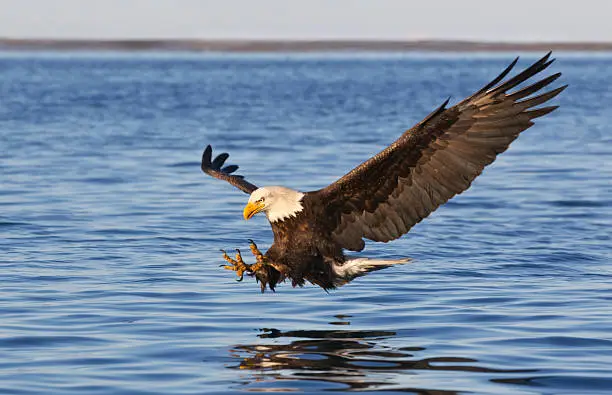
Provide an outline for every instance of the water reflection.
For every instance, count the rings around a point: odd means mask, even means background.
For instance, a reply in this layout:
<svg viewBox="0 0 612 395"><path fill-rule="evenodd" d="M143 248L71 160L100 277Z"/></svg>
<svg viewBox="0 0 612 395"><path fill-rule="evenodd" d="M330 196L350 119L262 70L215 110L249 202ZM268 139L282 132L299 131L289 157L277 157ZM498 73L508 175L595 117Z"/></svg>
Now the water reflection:
<svg viewBox="0 0 612 395"><path fill-rule="evenodd" d="M258 339L274 339L270 342L247 345L236 345L231 351L233 357L241 359L239 363L228 368L254 371L244 384L248 389L256 391L269 391L314 389L318 391L331 390L382 390L405 391L419 394L442 395L455 394L466 389L461 383L457 383L458 388L448 388L445 372L494 373L522 373L534 371L493 369L477 365L476 359L451 356L423 357L427 352L424 347L412 346L397 348L386 345L386 340L396 336L396 332L373 330L307 330L283 331L272 328L262 328ZM283 338L292 339L287 343L281 343ZM336 321L329 324L338 325L345 321ZM423 389L418 387L427 383ZM425 379L417 376L424 375Z"/></svg>

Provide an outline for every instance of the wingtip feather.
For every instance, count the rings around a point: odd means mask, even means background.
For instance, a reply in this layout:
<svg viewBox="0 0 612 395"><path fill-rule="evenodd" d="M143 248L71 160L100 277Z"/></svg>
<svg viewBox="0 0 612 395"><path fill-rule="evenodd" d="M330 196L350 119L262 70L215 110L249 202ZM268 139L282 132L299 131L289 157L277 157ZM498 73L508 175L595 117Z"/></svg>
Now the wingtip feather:
<svg viewBox="0 0 612 395"><path fill-rule="evenodd" d="M526 99L515 103L516 105L523 106L525 109L534 107L544 103L552 99L561 93L568 86L566 85L560 87L541 94L537 96Z"/></svg>
<svg viewBox="0 0 612 395"><path fill-rule="evenodd" d="M451 97L449 96L441 105L428 115L420 124L424 124L426 123L434 117L438 115L443 111L446 109L446 105L450 102Z"/></svg>
<svg viewBox="0 0 612 395"><path fill-rule="evenodd" d="M492 94L504 93L522 83L538 73L546 69L549 65L553 63L555 59L549 60L552 50L529 67L528 67L516 75L490 91L491 95Z"/></svg>
<svg viewBox="0 0 612 395"><path fill-rule="evenodd" d="M541 117L555 110L560 107L557 105L553 106L550 106L536 109L524 112L529 116L530 119L534 119L540 117Z"/></svg>
<svg viewBox="0 0 612 395"><path fill-rule="evenodd" d="M212 164L211 166L216 169L220 169L223 165L229 156L229 154L225 152L216 156L214 160L213 159Z"/></svg>
<svg viewBox="0 0 612 395"><path fill-rule="evenodd" d="M207 146L204 150L202 158L202 166L209 165L211 164L212 154L212 149L211 145L207 145Z"/></svg>
<svg viewBox="0 0 612 395"><path fill-rule="evenodd" d="M515 101L522 99L540 90L549 85L558 79L561 75L563 74L559 72L543 79L531 85L514 92L508 95L508 99Z"/></svg>
<svg viewBox="0 0 612 395"><path fill-rule="evenodd" d="M227 174L230 174L238 170L239 168L239 166L237 165L227 165L229 166L225 166L221 171Z"/></svg>

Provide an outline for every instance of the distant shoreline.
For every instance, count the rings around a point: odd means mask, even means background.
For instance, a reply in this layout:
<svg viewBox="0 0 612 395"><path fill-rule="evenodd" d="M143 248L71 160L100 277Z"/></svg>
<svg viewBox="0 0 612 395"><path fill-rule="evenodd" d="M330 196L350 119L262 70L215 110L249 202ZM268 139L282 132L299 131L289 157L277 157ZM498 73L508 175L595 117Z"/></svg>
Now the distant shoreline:
<svg viewBox="0 0 612 395"><path fill-rule="evenodd" d="M400 41L378 40L202 40L196 39L154 40L111 40L49 39L16 39L0 38L0 51L167 51L210 52L238 52L251 53L284 52L416 52L523 52L571 51L584 52L612 52L612 42L535 42L531 43L513 42L490 42L438 40Z"/></svg>

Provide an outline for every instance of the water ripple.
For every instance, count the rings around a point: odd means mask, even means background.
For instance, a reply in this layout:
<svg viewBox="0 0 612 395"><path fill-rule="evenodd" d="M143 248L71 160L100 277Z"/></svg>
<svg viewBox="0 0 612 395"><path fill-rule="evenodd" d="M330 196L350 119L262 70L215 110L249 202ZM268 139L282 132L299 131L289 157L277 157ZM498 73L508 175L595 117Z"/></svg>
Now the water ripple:
<svg viewBox="0 0 612 395"><path fill-rule="evenodd" d="M387 244L368 243L363 255L388 258L410 257L412 262L372 273L328 294L312 286L294 290L287 284L262 296L251 277L240 284L221 268L219 249L246 248L249 237L267 249L273 237L264 217L245 222L240 215L247 196L200 173L198 160L206 143L231 154L241 173L257 184L279 184L309 191L326 185L393 141L397 135L449 97L465 97L499 72L514 55L331 54L223 55L164 54L0 54L3 99L0 103L0 251L3 280L0 284L0 394L208 394L249 391L305 392L342 391L403 392L423 394L606 394L612 392L612 212L610 118L611 57L561 54L553 67L571 87L558 98L559 109L525 133L466 191L413 228L408 236Z"/></svg>

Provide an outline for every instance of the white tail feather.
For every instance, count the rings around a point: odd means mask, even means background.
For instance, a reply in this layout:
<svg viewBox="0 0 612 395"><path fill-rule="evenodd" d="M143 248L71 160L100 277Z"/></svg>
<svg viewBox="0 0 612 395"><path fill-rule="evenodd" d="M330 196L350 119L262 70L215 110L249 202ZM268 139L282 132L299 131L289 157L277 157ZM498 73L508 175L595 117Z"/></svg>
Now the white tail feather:
<svg viewBox="0 0 612 395"><path fill-rule="evenodd" d="M333 270L337 278L336 282L336 286L341 286L351 281L356 278L364 275L370 272L388 267L397 264L407 263L411 260L410 258L396 259L375 259L359 257L350 257L342 264L333 264Z"/></svg>

